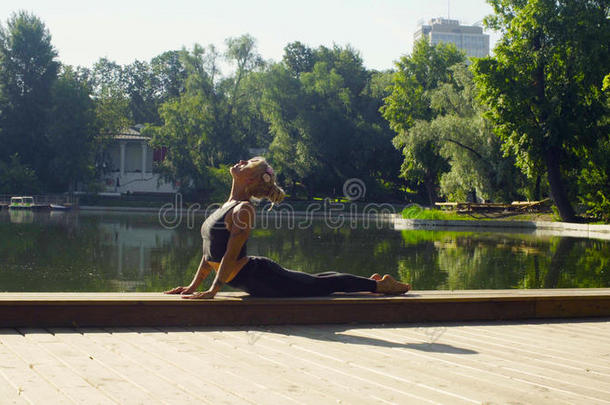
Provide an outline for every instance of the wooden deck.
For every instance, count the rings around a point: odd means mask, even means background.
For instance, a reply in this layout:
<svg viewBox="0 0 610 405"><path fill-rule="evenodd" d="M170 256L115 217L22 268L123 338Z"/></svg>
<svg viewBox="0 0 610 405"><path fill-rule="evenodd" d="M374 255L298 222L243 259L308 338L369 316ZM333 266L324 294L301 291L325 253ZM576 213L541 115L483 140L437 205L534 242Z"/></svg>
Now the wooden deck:
<svg viewBox="0 0 610 405"><path fill-rule="evenodd" d="M542 289L535 290L415 291L403 296L391 297L367 294L336 294L330 297L270 299L254 298L242 293L220 293L214 300L184 300L178 296L150 293L0 293L0 327L55 327L178 326L216 326L344 323L387 323L445 321L502 320L584 317L610 317L610 289Z"/></svg>
<svg viewBox="0 0 610 405"><path fill-rule="evenodd" d="M343 326L332 325L202 328L51 328L44 329L10 328L0 329L0 404L165 404L186 403L223 404L491 404L610 404L610 318L598 319L517 322L431 323Z"/></svg>

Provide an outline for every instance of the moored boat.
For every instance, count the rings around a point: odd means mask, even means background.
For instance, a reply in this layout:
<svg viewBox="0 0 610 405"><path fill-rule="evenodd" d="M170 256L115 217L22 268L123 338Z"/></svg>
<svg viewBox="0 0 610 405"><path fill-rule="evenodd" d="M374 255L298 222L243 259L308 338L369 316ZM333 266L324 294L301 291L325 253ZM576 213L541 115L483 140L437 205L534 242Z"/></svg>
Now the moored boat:
<svg viewBox="0 0 610 405"><path fill-rule="evenodd" d="M66 211L71 209L71 206L62 205L54 204L50 204L50 206L51 210Z"/></svg>
<svg viewBox="0 0 610 405"><path fill-rule="evenodd" d="M19 197L11 197L10 203L7 209L48 209L50 205L44 205L36 204L32 196L21 196Z"/></svg>

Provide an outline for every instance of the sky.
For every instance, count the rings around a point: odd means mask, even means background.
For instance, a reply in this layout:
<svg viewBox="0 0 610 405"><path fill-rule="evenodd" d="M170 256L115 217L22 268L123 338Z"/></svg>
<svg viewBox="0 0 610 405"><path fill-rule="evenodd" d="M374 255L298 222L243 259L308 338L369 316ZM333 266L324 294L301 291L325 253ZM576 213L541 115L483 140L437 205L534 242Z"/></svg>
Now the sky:
<svg viewBox="0 0 610 405"><path fill-rule="evenodd" d="M437 17L449 17L467 24L473 24L481 20L493 10L484 0L314 0L304 1L282 0L103 0L17 0L3 0L0 5L0 19L3 27L12 13L19 10L31 11L44 22L52 35L52 43L58 52L60 61L65 64L90 67L102 56L123 65L138 60L148 60L166 51L192 47L196 43L206 46L212 44L224 51L224 39L248 33L256 38L258 51L264 59L278 61L282 58L284 45L297 40L312 47L349 44L359 51L367 68L381 70L393 68L393 62L412 50L413 36L419 21ZM492 47L498 36L490 31Z"/></svg>

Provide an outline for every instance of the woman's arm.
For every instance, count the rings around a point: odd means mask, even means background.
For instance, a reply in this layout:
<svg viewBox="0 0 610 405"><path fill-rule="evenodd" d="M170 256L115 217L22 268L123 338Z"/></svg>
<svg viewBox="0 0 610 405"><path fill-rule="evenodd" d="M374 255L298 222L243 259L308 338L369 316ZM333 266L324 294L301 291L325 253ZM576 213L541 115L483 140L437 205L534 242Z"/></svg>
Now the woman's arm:
<svg viewBox="0 0 610 405"><path fill-rule="evenodd" d="M207 262L203 256L199 266L199 267L194 277L189 286L180 286L170 290L166 291L165 290L165 294L189 294L193 293L213 269Z"/></svg>
<svg viewBox="0 0 610 405"><path fill-rule="evenodd" d="M230 217L230 233L225 254L222 259L214 280L211 287L207 291L183 297L195 299L204 298L213 298L234 271L237 264L238 255L249 236L254 220L255 211L250 203L245 202L238 205Z"/></svg>

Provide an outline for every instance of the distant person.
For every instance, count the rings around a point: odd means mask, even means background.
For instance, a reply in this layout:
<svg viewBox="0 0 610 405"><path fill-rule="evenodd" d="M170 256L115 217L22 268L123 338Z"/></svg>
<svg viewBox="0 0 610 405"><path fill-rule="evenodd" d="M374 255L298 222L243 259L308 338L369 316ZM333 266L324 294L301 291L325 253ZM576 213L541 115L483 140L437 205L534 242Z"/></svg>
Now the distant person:
<svg viewBox="0 0 610 405"><path fill-rule="evenodd" d="M286 297L323 296L338 292L366 292L396 295L405 293L410 290L410 285L398 281L387 274L382 277L376 273L369 278L344 273L328 272L312 274L286 269L269 258L256 256L246 256L246 244L255 220L255 209L250 201L252 197L265 198L274 203L281 203L286 193L277 185L274 171L263 157L254 157L247 161L241 160L229 169L232 177L232 188L228 200L205 220L201 228L203 240L203 256L198 269L190 285L177 287L164 293L169 294L183 294L183 298L204 299L214 297L224 284L244 291L255 297ZM212 270L217 273L210 289L203 292L194 292Z"/></svg>

